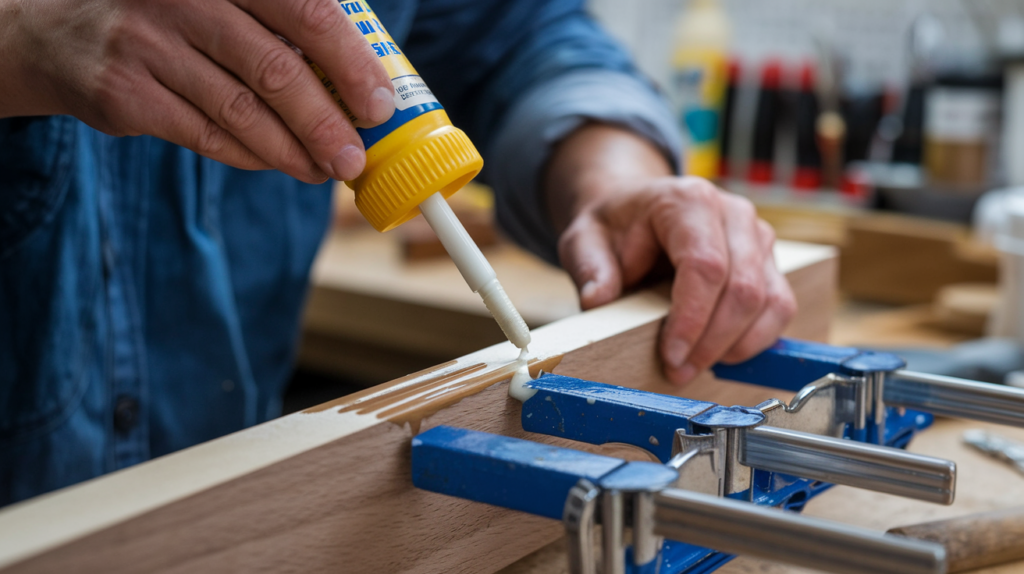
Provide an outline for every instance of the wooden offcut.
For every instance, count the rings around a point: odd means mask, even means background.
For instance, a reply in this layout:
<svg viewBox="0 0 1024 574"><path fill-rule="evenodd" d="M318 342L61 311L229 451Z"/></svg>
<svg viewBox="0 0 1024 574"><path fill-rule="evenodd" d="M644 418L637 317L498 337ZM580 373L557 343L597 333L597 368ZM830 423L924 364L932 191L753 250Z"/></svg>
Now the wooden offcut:
<svg viewBox="0 0 1024 574"><path fill-rule="evenodd" d="M952 574L1024 559L1024 507L1017 506L993 511L889 529L888 533L939 543L946 549L948 572Z"/></svg>
<svg viewBox="0 0 1024 574"><path fill-rule="evenodd" d="M520 404L506 396L518 349L506 342L376 387L45 496L0 510L0 569L4 572L212 572L491 573L557 539L562 527L555 521L414 489L409 476L410 437L441 423L525 438L519 422ZM682 390L672 386L663 378L656 350L659 329L670 305L663 290L636 293L609 305L534 330L531 369L733 404L755 404L779 392L704 377ZM801 309L787 334L821 340L827 335L835 287L835 253L832 248L782 243L776 248L776 261L794 286ZM530 433L529 439L582 449L581 444Z"/></svg>

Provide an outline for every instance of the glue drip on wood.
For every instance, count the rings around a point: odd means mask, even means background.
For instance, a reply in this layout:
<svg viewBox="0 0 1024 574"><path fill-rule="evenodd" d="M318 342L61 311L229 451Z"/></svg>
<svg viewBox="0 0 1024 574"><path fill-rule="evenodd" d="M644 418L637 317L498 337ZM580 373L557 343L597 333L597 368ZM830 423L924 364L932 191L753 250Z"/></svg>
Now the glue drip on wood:
<svg viewBox="0 0 1024 574"><path fill-rule="evenodd" d="M533 380L529 372L528 363L529 354L527 348L523 348L521 351L517 360L518 366L511 380L508 393L511 398L524 402L536 394L537 390L525 387L525 384Z"/></svg>

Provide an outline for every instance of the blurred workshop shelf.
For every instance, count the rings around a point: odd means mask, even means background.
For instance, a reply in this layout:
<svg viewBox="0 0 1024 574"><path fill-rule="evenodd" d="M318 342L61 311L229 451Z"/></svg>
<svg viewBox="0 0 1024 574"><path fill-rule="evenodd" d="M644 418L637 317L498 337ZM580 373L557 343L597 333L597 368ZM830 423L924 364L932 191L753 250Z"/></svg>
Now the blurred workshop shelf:
<svg viewBox="0 0 1024 574"><path fill-rule="evenodd" d="M299 364L306 368L373 382L387 380L504 340L503 335L477 295L471 292L451 260L446 256L406 261L400 236L394 232L382 234L364 227L352 229L335 229L325 240L312 271L312 287L307 305ZM580 311L575 289L567 274L513 245L501 243L484 250L508 294L532 329Z"/></svg>
<svg viewBox="0 0 1024 574"><path fill-rule="evenodd" d="M891 304L931 303L943 287L958 283L995 283L998 275L998 254L994 249L973 239L966 225L931 219L841 206L804 203L764 202L754 198L759 215L772 225L779 238L838 246L840 253L840 291L849 298Z"/></svg>

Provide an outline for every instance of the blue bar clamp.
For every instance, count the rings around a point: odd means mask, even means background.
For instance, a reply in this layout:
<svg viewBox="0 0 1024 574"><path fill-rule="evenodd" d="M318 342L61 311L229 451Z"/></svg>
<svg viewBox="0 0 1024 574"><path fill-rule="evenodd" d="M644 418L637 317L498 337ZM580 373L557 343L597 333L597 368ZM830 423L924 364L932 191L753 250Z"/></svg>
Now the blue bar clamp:
<svg viewBox="0 0 1024 574"><path fill-rule="evenodd" d="M773 399L755 407L731 407L548 374L526 384L534 394L523 403L521 420L524 430L591 444L623 443L647 450L659 463L635 462L468 430L437 426L413 439L413 480L420 488L563 520L569 533L572 572L592 573L592 554L587 545L593 523L603 524L606 573L692 573L713 571L739 551L764 555L768 548L782 548L784 544L744 546L742 538L707 539L705 531L686 530L669 520L655 521L658 511L681 517L680 506L712 504L706 500L679 502L686 497L716 497L717 512L753 520L748 514L768 506L800 511L807 500L837 482L947 504L952 502L955 479L954 463L897 450L933 421L930 414L904 408L913 405L944 414L967 401L966 416L1019 424L1024 423L1024 394L973 382L902 371L903 361L894 355L785 339L748 362L713 368L718 377L799 392L789 405ZM859 550L844 561L843 571L885 571L884 566L860 564L860 555L899 555L900 572L936 571L934 548L894 548L891 540L863 539L864 533L842 532L838 540ZM777 555L773 558L816 568L836 565L811 559L807 551ZM775 532L785 532L774 514L763 518ZM633 528L633 546L622 543L622 529ZM835 533L835 524L817 524L815 532ZM653 525L677 536L663 541ZM806 528L789 525L806 538Z"/></svg>

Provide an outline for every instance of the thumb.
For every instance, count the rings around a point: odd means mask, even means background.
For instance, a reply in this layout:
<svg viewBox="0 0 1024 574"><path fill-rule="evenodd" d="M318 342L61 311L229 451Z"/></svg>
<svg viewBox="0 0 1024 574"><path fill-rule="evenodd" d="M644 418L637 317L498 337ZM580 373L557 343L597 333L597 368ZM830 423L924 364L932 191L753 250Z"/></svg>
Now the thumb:
<svg viewBox="0 0 1024 574"><path fill-rule="evenodd" d="M618 298L622 291L622 277L618 260L612 249L606 228L590 218L575 221L563 234L559 242L559 256L562 267L568 272L579 290L581 308L585 310L608 303Z"/></svg>

